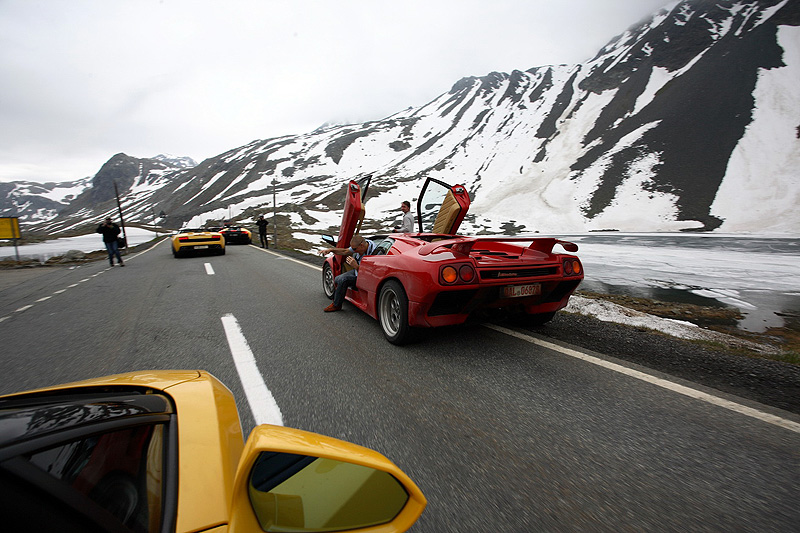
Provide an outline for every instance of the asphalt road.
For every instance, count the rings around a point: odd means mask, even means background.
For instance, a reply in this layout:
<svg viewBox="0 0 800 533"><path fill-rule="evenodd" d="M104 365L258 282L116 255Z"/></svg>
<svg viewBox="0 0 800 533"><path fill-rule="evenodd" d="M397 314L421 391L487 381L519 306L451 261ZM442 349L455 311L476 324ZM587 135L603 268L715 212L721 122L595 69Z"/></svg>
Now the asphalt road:
<svg viewBox="0 0 800 533"><path fill-rule="evenodd" d="M225 382L236 396L246 433L255 423L220 318L230 314L238 321L264 382L276 401L284 425L319 432L373 448L388 456L415 480L430 502L413 531L795 531L800 520L800 430L797 415L705 388L646 370L651 379L602 354L552 341L535 332L474 325L426 331L411 346L397 347L385 342L376 322L347 304L342 312L327 315L317 267L253 247L232 245L225 256L173 259L166 242L148 251L126 257L125 269L96 262L72 269L58 269L0 288L0 394L107 374L147 369L204 368Z"/></svg>

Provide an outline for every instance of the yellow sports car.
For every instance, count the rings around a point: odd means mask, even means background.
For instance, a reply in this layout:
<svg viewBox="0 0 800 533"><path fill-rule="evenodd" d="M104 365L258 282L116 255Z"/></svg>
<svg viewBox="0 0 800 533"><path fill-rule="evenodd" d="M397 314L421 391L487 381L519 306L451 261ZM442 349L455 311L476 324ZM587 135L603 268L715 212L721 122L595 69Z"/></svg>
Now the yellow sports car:
<svg viewBox="0 0 800 533"><path fill-rule="evenodd" d="M178 257L198 251L209 252L221 255L225 255L225 240L221 232L204 229L184 229L171 236L173 256Z"/></svg>
<svg viewBox="0 0 800 533"><path fill-rule="evenodd" d="M218 380L204 371L152 371L117 375L0 397L0 511L4 530L78 532L112 531L153 532L168 531L191 532L333 532L351 531L381 533L407 531L422 512L427 502L420 490L397 466L375 451L329 437L285 427L265 425L255 427L245 444L233 394Z"/></svg>

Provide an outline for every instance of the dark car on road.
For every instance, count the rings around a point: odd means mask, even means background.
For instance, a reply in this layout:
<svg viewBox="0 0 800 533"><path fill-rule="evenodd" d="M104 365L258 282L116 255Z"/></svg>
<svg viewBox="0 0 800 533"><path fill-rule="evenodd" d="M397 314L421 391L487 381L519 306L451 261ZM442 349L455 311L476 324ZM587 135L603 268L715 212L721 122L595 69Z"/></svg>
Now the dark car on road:
<svg viewBox="0 0 800 533"><path fill-rule="evenodd" d="M250 231L242 227L236 226L225 226L218 230L224 237L226 244L251 244L252 235Z"/></svg>

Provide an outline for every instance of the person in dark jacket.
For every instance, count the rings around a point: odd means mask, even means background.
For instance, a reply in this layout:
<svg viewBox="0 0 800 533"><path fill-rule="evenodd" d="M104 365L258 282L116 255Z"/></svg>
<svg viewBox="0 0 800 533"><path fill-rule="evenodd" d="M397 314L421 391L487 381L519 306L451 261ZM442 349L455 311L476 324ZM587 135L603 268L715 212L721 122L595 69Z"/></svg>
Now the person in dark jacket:
<svg viewBox="0 0 800 533"><path fill-rule="evenodd" d="M118 225L112 222L111 217L107 217L104 223L100 224L96 232L103 234L103 241L107 249L110 264L113 268L114 263L113 259L115 255L121 268L125 266L120 253L117 239L121 231Z"/></svg>
<svg viewBox="0 0 800 533"><path fill-rule="evenodd" d="M267 231L268 221L263 217L265 216L260 214L255 224L258 226L260 242L261 246L268 249L269 247L267 235Z"/></svg>

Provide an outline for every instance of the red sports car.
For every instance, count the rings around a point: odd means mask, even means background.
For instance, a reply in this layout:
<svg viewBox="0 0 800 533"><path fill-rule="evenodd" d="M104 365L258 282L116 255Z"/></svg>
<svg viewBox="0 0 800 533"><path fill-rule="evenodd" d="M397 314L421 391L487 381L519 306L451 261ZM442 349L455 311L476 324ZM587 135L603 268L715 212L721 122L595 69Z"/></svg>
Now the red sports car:
<svg viewBox="0 0 800 533"><path fill-rule="evenodd" d="M579 248L573 243L545 237L462 236L455 234L470 205L469 195L462 185L454 186L429 178L424 185L417 204L417 226L422 232L373 236L365 236L377 244L374 255L364 256L361 261L355 289L348 289L347 300L379 321L386 339L393 344L405 343L413 327L434 327L464 323L469 317L491 310L503 310L529 315L531 323L542 324L552 319L556 312L566 306L571 295L583 279L583 268L577 256L552 251L556 245L572 253ZM342 226L336 241L326 235L323 239L333 247L347 248L353 235L359 231L365 214L364 206L370 177L357 181L350 181L347 188ZM323 288L327 297L333 298L335 277L349 267L344 261L345 256L333 255L326 258L323 268Z"/></svg>

